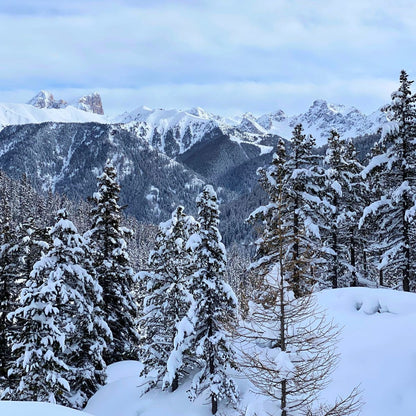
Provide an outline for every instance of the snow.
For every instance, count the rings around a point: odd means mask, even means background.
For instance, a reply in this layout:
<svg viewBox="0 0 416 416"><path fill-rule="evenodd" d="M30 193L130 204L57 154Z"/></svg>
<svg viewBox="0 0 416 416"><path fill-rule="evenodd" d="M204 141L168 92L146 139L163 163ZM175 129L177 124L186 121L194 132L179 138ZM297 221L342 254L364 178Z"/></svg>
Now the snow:
<svg viewBox="0 0 416 416"><path fill-rule="evenodd" d="M416 332L416 294L383 289L355 288L327 289L315 294L318 303L342 330L338 346L341 361L332 376L332 382L321 395L321 399L331 404L337 396L347 396L355 386L359 385L363 404L361 416L413 415L416 386L414 371L416 364L416 350L413 337ZM210 408L206 397L199 397L195 402L190 402L187 394L193 374L173 393L156 388L143 395L144 387L144 380L137 377L143 365L136 361L126 361L113 364L108 367L108 382L90 400L84 412L77 411L46 403L0 401L0 415L5 416L81 416L89 414L99 416L210 416ZM274 411L271 402L254 393L251 384L240 376L238 382L241 395L241 406L253 414L262 415L266 410ZM275 364L290 369L290 361L287 356L277 355ZM226 408L222 402L219 410L220 414L234 416L237 412L231 408Z"/></svg>
<svg viewBox="0 0 416 416"><path fill-rule="evenodd" d="M0 103L0 125L6 126L9 125L16 125L32 123L53 122L89 122L108 123L107 117L89 112L83 111L72 106L58 109L37 108L31 105L27 104Z"/></svg>
<svg viewBox="0 0 416 416"><path fill-rule="evenodd" d="M342 105L331 104L323 100L315 100L308 110L304 113L292 116L287 116L281 111L260 116L255 121L263 127L269 134L276 134L289 140L292 135L292 131L297 124L302 124L304 128L305 133L310 134L315 138L317 146L321 146L325 144L330 135L330 131L334 129L344 138L353 138L362 135L376 133L380 127L387 123L387 118L385 113L380 109L367 116L353 107L346 107Z"/></svg>
<svg viewBox="0 0 416 416"><path fill-rule="evenodd" d="M91 416L91 414L84 412L67 408L66 407L54 404L39 402L20 402L0 401L0 414L3 416L72 416Z"/></svg>
<svg viewBox="0 0 416 416"><path fill-rule="evenodd" d="M361 416L414 415L414 395L416 391L416 380L413 375L416 362L416 350L414 346L414 335L416 331L416 294L400 292L387 289L346 288L325 290L316 294L319 305L326 309L328 317L333 319L342 329L338 350L340 354L340 362L332 377L332 382L322 394L322 399L331 402L340 395L346 396L358 384L362 392L363 406ZM211 413L206 401L200 397L195 403L188 400L186 391L191 383L188 381L173 393L155 389L140 397L140 381L138 377L140 363L132 361L109 366L109 384L102 388L90 401L85 410L96 416L165 416L207 416ZM258 414L270 408L270 402L250 391L253 387L245 380L240 377L238 381L241 394L243 408L247 406ZM278 365L291 367L287 356L277 356ZM219 408L225 414L234 415L232 408L225 413L223 408Z"/></svg>

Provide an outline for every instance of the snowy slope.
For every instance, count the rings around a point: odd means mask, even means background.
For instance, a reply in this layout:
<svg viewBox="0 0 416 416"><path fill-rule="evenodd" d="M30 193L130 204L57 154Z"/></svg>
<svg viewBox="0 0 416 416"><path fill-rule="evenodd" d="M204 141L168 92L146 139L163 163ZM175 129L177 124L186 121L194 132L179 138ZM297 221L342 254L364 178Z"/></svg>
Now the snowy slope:
<svg viewBox="0 0 416 416"><path fill-rule="evenodd" d="M416 414L414 400L416 389L416 380L414 376L416 365L416 347L414 341L416 330L416 294L380 289L356 288L326 290L317 294L318 303L327 310L327 315L342 327L341 339L339 343L340 362L332 377L332 382L322 395L322 399L331 402L340 395L347 395L355 386L360 385L363 403L361 416L389 416L393 415L408 416ZM138 375L141 364L136 362L115 363L109 367L109 383L95 394L87 406L86 411L97 416L193 416L208 416L211 411L203 397L192 403L187 399L186 391L189 386L189 381L181 386L175 393L163 392L154 389L140 398L141 385L144 380L139 380ZM263 399L250 391L251 387L247 381L240 377L238 381L242 395L242 406L256 409L260 415L268 405ZM219 410L229 415L236 414L230 409L225 410L222 406Z"/></svg>
<svg viewBox="0 0 416 416"><path fill-rule="evenodd" d="M335 128L341 136L346 138L375 133L386 121L386 115L379 110L367 116L355 108L329 104L322 100L316 100L305 113L293 116L288 116L280 110L257 117L249 113L231 118L226 118L212 114L198 107L186 110L176 110L152 109L143 106L114 118L111 122L124 124L126 128L146 140L156 149L174 157L185 152L197 143L209 139L212 132L217 129L238 142L260 143L265 138L278 135L290 140L295 125L302 123L305 132L313 135L318 146L325 144L331 130ZM27 104L0 104L0 126L47 122L91 122L107 123L111 120L96 112L102 112L101 100L98 93L83 97L70 105L62 100L56 101L48 91L42 91Z"/></svg>
<svg viewBox="0 0 416 416"><path fill-rule="evenodd" d="M210 132L215 128L223 124L217 117L199 108L194 108L186 111L171 109L173 110L153 109L142 106L131 112L125 113L120 116L115 118L114 122L126 124L126 128L135 131L139 136L144 138L155 148L160 151L164 152L170 156L175 156L183 153L195 144L199 142Z"/></svg>
<svg viewBox="0 0 416 416"><path fill-rule="evenodd" d="M108 123L107 119L103 116L89 112L83 111L72 106L68 106L64 108L38 108L29 104L22 104L0 103L0 126L27 124L31 123L54 122L73 122L77 123L84 122L89 122Z"/></svg>

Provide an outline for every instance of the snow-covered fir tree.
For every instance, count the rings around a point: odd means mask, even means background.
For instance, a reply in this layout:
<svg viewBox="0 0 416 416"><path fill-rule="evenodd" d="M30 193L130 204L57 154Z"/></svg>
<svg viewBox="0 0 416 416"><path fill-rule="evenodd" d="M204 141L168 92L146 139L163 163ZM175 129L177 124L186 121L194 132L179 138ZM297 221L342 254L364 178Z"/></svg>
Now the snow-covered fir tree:
<svg viewBox="0 0 416 416"><path fill-rule="evenodd" d="M380 230L379 225L382 220L383 212L378 212L361 218L358 224L360 235L365 236L363 243L363 271L366 277L377 285L384 286L384 266L381 262L382 255L388 246L388 243L383 241L384 230ZM363 207L369 206L374 201L380 200L387 186L385 182L389 178L382 174L383 170L383 166L378 166L363 175L364 192ZM373 146L368 156L368 161L384 153L385 149L380 142L376 142Z"/></svg>
<svg viewBox="0 0 416 416"><path fill-rule="evenodd" d="M271 178L268 183L272 185L273 191L271 202L255 211L254 218L258 212L264 212L264 231L262 236L256 243L258 247L258 257L252 267L257 273L257 282L256 289L252 294L248 314L237 332L241 357L240 368L260 393L276 401L278 411L274 412L284 416L303 414L326 415L349 415L357 408L356 391L345 399L341 399L331 406L317 406L318 393L330 382L328 377L335 367L337 356L335 352L335 346L338 333L337 329L316 306L313 296L309 293L296 297L293 288L293 275L297 274L302 281L309 272L308 262L313 262L307 256L310 251L306 248L302 257L294 258L290 248L295 244L296 238L293 232L293 224L285 219L291 202L286 196L284 181L287 176L279 162L282 152L278 150L274 157L274 169L269 170Z"/></svg>
<svg viewBox="0 0 416 416"><path fill-rule="evenodd" d="M354 146L351 141L344 141L336 131L331 131L331 135L328 140L328 147L324 161L325 171L325 185L322 198L323 202L325 221L322 236L328 260L325 269L328 280L333 288L358 284L358 277L360 269L358 265L358 256L361 239L358 228L358 219L361 214L363 203L363 190L364 186L360 181L361 165L356 158Z"/></svg>
<svg viewBox="0 0 416 416"><path fill-rule="evenodd" d="M192 285L191 289L194 300L188 315L194 327L189 342L200 361L202 367L199 372L195 375L189 392L192 400L204 391L208 390L211 402L212 415L218 411L218 402L224 398L235 404L238 398L238 393L236 385L228 372L234 358L234 352L225 328L225 322L232 323L236 319L237 305L237 300L231 288L224 280L226 268L226 252L218 229L219 221L219 212L216 192L211 185L206 185L197 199L199 231L191 236L188 245L193 248L196 268L192 278Z"/></svg>
<svg viewBox="0 0 416 416"><path fill-rule="evenodd" d="M121 225L122 215L122 208L119 204L120 187L117 181L117 175L115 167L108 161L105 166L103 172L98 178L98 190L92 197L93 206L91 214L93 224L91 229L85 235L90 241L94 255L94 267L98 276L99 282L103 290L103 304L104 318L111 330L113 338L105 355L107 364L117 361L130 358L136 359L139 337L136 326L136 321L138 312L137 305L133 297L134 274L129 261L126 238L131 231Z"/></svg>
<svg viewBox="0 0 416 416"><path fill-rule="evenodd" d="M187 319L186 315L192 303L189 280L193 270L193 259L190 252L186 247L189 236L197 230L198 226L194 218L185 214L183 206L179 206L173 211L171 219L160 224L154 248L149 257L149 271L138 273L145 286L147 294L144 300L143 316L139 322L144 335L140 351L141 362L145 365L140 376L147 376L149 389L162 381L162 388L170 387L173 392L177 389L180 378L186 374L189 367L195 361L189 354L188 348L181 342L184 337L192 333L192 326ZM189 332L183 334L184 329Z"/></svg>
<svg viewBox="0 0 416 416"><path fill-rule="evenodd" d="M280 208L286 227L291 230L291 238L292 244L287 248L296 267L292 276L291 287L297 297L310 292L319 275L316 270L323 261L321 253L320 230L320 205L321 201L319 197L320 185L323 175L322 170L319 166L319 157L311 153L315 142L312 137L303 134L301 125L297 125L293 132L290 154L286 155L285 147L283 141L279 141L271 166L259 169L260 181L269 198L269 204L260 207L250 215L249 221L253 223L258 221L265 222L265 227L261 238L258 242L256 257L260 260L267 251L269 260L279 255L280 249L280 240L275 236L276 230L275 224L276 218L277 198L283 195L286 204ZM302 259L307 259L308 274L304 270L306 264ZM262 261L257 265L262 268Z"/></svg>
<svg viewBox="0 0 416 416"><path fill-rule="evenodd" d="M93 274L89 254L89 249L84 240L78 233L72 222L68 220L65 210L60 210L58 214L56 223L50 232L52 243L50 250L35 264L29 279L20 296L20 307L10 314L9 318L19 324L21 332L14 334L12 339L15 361L10 371L11 377L19 378L19 382L9 390L8 397L15 400L47 401L81 409L91 397L105 381L106 373L106 366L102 356L106 338L111 333L100 315L98 302L101 294L101 289Z"/></svg>
<svg viewBox="0 0 416 416"><path fill-rule="evenodd" d="M361 224L369 217L374 216L378 217L378 225L379 247L382 252L379 268L384 269L387 279L396 280L405 291L414 290L415 286L414 266L415 262L415 229L414 225L416 185L416 95L412 94L410 86L414 82L409 79L407 73L403 70L400 75L400 85L398 90L392 93L392 102L386 109L391 122L384 127L380 144L384 152L373 157L363 172L363 177L375 169L380 169L378 175L385 187L382 191L381 197L375 200L365 208L362 219Z"/></svg>

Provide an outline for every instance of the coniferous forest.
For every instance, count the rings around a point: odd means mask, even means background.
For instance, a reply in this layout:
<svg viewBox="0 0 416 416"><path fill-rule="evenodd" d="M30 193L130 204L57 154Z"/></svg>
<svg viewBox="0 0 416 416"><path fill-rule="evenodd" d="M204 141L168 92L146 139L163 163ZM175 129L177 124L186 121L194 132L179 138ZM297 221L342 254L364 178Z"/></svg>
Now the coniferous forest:
<svg viewBox="0 0 416 416"><path fill-rule="evenodd" d="M365 158L359 157L353 140L342 138L337 131L331 131L324 154L317 151L314 138L299 124L294 127L290 141L280 139L274 144L272 163L258 168L258 180L263 192L260 205L245 219L255 236L247 249L246 239L226 247L220 232L221 200L213 186L205 183L193 206L178 205L160 225L145 224L126 214L120 202L121 190L115 165L109 160L98 177L95 192L85 201L75 201L58 194L35 191L27 175L16 181L0 173L0 392L2 400L51 402L82 410L93 395L106 383L108 366L119 361L136 360L143 364L137 376L144 384L143 395L159 389L174 394L186 381L190 401L206 398L213 415L228 408L240 414L252 414L241 400L237 379L243 377L274 406L270 414L289 415L357 415L362 403L358 386L329 403L321 400L320 392L331 383L330 377L339 360L336 349L342 330L325 317L314 296L320 290L350 287L388 288L408 292L416 291L416 96L411 90L412 82L403 70L390 104L384 108L389 121Z"/></svg>

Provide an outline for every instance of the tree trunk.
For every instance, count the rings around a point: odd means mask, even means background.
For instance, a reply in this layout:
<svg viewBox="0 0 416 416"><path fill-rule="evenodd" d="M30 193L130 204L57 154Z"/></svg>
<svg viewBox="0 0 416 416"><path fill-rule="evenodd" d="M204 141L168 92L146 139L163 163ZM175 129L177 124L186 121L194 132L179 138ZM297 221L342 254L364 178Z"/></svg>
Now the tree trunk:
<svg viewBox="0 0 416 416"><path fill-rule="evenodd" d="M353 236L351 236L350 243L350 257L351 265L353 269L352 274L352 281L351 286L355 287L358 285L356 269L355 248L355 241Z"/></svg>
<svg viewBox="0 0 416 416"><path fill-rule="evenodd" d="M286 380L283 380L281 383L281 390L282 394L281 401L281 416L287 416L286 404L286 398L287 394L286 387Z"/></svg>
<svg viewBox="0 0 416 416"><path fill-rule="evenodd" d="M211 410L213 415L215 415L217 413L218 407L218 403L216 394L212 393L211 394Z"/></svg>
<svg viewBox="0 0 416 416"><path fill-rule="evenodd" d="M178 374L175 374L175 376L172 382L171 388L171 392L174 392L178 387L179 378L178 380Z"/></svg>
<svg viewBox="0 0 416 416"><path fill-rule="evenodd" d="M332 280L332 288L338 288L338 248L337 231L333 232L333 239L332 237L333 243L332 248L335 254L333 257L333 261Z"/></svg>

